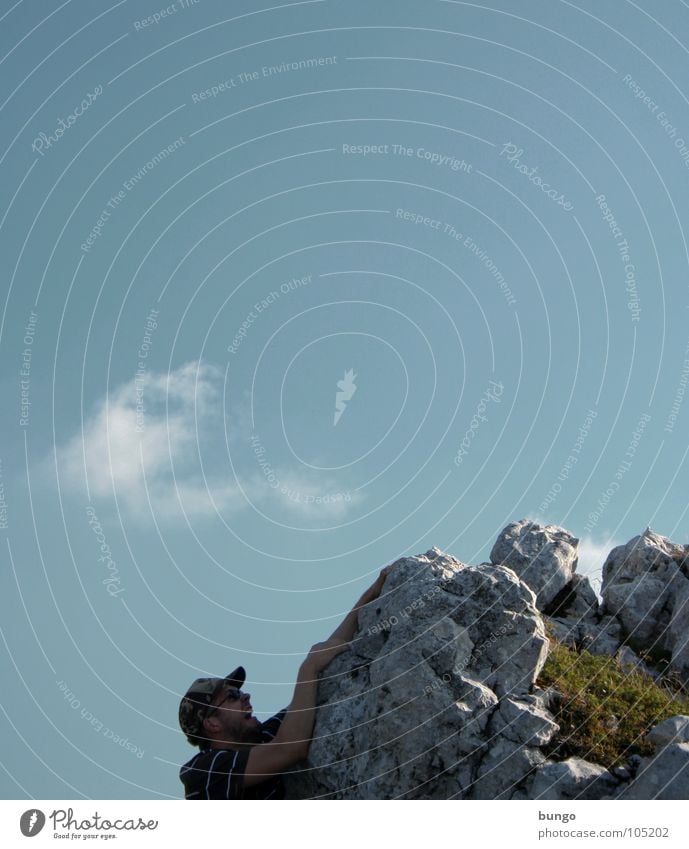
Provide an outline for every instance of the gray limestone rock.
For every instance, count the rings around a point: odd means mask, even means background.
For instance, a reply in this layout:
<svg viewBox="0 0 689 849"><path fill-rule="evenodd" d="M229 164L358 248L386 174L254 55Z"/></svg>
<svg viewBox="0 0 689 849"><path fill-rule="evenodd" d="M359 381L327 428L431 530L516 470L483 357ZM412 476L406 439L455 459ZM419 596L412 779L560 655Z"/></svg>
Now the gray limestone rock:
<svg viewBox="0 0 689 849"><path fill-rule="evenodd" d="M308 760L301 771L286 777L289 798L344 798L357 799L466 798L477 791L477 779L484 778L483 789L515 787L543 758L535 746L527 755L523 740L543 741L556 728L542 703L528 693L547 656L547 641L532 590L509 569L500 565L468 566L434 548L422 555L403 559L387 579L380 597L359 612L359 627L350 650L338 655L321 674L318 691L318 712ZM497 712L497 739L490 718ZM499 750L501 766L493 763Z"/></svg>
<svg viewBox="0 0 689 849"><path fill-rule="evenodd" d="M558 642L580 651L585 650L596 655L614 655L621 646L621 625L614 617L607 617L597 622L586 619L544 617L545 622L549 625L554 637Z"/></svg>
<svg viewBox="0 0 689 849"><path fill-rule="evenodd" d="M573 757L561 762L546 762L535 774L529 790L529 798L534 799L566 800L581 799L599 799L614 792L620 781L603 767L575 757Z"/></svg>
<svg viewBox="0 0 689 849"><path fill-rule="evenodd" d="M583 619L595 619L598 615L599 603L599 599L590 581L589 577L575 574L572 579L571 586L571 590L574 596L571 606L568 610L568 615L573 616L577 616Z"/></svg>
<svg viewBox="0 0 689 849"><path fill-rule="evenodd" d="M519 745L542 746L548 743L559 729L552 716L545 706L543 699L532 694L519 697L509 697L502 700L498 710L492 717L491 731L513 741Z"/></svg>
<svg viewBox="0 0 689 849"><path fill-rule="evenodd" d="M684 602L687 597L689 578L689 566L685 558L686 552L685 546L679 545L647 528L644 532L612 550L604 563L602 594L605 611L617 617L624 629L625 640L633 649L676 652L678 663L683 665L686 651L686 631L683 638L680 632L686 624L688 606ZM675 625L670 627L674 615Z"/></svg>
<svg viewBox="0 0 689 849"><path fill-rule="evenodd" d="M316 721L308 761L285 777L288 798L391 799L518 799L689 798L689 716L676 716L657 725L647 737L657 748L652 758L633 757L612 771L573 756L561 762L547 761L542 751L559 731L553 715L562 697L555 689L534 686L549 650L543 622L560 642L601 655L616 656L623 667L649 670L634 651L658 649L672 656L672 667L689 678L689 549L647 530L609 553L603 569L602 607L588 579L576 575L578 540L562 528L523 520L507 525L493 547L489 564L467 565L434 547L419 556L403 558L387 578L380 597L360 610L357 632L349 650L337 656L320 675Z"/></svg>
<svg viewBox="0 0 689 849"><path fill-rule="evenodd" d="M672 601L672 614L667 635L667 646L671 654L671 666L682 677L684 681L689 682L689 580L687 580Z"/></svg>
<svg viewBox="0 0 689 849"><path fill-rule="evenodd" d="M579 648L596 655L614 655L620 647L622 640L622 628L618 620L611 616L603 616L597 623L581 622L581 642Z"/></svg>
<svg viewBox="0 0 689 849"><path fill-rule="evenodd" d="M623 786L616 798L628 800L685 800L689 798L689 742L668 743L660 747L652 757L644 759L635 778L628 784Z"/></svg>
<svg viewBox="0 0 689 849"><path fill-rule="evenodd" d="M639 672L652 675L651 671L641 658L629 647L624 645L619 648L615 656L622 669L628 671Z"/></svg>
<svg viewBox="0 0 689 849"><path fill-rule="evenodd" d="M551 616L555 617L582 620L589 620L596 621L598 617L599 600L588 577L574 574L572 579L550 604L546 612Z"/></svg>
<svg viewBox="0 0 689 849"><path fill-rule="evenodd" d="M648 732L645 739L656 746L656 751L666 745L673 743L689 743L689 716L683 715L676 715L661 722Z"/></svg>
<svg viewBox="0 0 689 849"><path fill-rule="evenodd" d="M490 746L478 768L476 780L469 790L467 798L486 800L493 799L502 800L520 797L533 772L545 762L545 758L538 748L515 745L505 738L498 737Z"/></svg>
<svg viewBox="0 0 689 849"><path fill-rule="evenodd" d="M491 551L490 559L493 564L503 564L516 572L518 576L532 588L537 597L536 603L539 610L544 610L570 582L576 569L578 561L577 549L579 540L567 531L555 525L543 526L526 518L509 524L503 529Z"/></svg>
<svg viewBox="0 0 689 849"><path fill-rule="evenodd" d="M580 624L579 620L575 619L564 619L544 617L544 621L548 624L550 632L558 642L574 649L578 648L581 641Z"/></svg>

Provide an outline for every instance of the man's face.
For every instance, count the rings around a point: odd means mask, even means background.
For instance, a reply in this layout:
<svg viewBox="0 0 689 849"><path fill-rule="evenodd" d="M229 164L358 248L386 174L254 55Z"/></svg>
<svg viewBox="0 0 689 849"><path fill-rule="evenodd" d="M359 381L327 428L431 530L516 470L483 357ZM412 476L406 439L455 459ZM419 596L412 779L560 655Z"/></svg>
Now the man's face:
<svg viewBox="0 0 689 849"><path fill-rule="evenodd" d="M252 715L252 707L250 701L250 694L239 691L235 688L228 687L221 689L211 703L214 708L203 722L208 731L212 731L215 739L235 743L262 743L261 726L259 720Z"/></svg>

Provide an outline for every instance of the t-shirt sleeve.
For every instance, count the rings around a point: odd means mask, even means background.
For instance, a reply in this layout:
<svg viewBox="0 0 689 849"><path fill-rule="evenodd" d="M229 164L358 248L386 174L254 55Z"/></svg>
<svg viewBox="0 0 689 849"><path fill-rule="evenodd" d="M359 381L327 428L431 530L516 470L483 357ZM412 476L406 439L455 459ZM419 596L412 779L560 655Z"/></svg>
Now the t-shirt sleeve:
<svg viewBox="0 0 689 849"><path fill-rule="evenodd" d="M200 777L200 795L196 798L207 799L241 799L243 794L244 776L248 762L249 750L241 750L235 751L221 750L213 754L207 774Z"/></svg>
<svg viewBox="0 0 689 849"><path fill-rule="evenodd" d="M261 729L263 738L263 742L270 742L276 735L287 712L287 708L283 708L279 713L264 722Z"/></svg>

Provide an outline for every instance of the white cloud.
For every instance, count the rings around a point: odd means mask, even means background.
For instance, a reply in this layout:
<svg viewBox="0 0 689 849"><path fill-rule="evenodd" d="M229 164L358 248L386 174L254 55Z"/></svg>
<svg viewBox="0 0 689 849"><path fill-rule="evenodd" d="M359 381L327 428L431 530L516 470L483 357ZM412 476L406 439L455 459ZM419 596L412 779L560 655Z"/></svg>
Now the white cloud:
<svg viewBox="0 0 689 849"><path fill-rule="evenodd" d="M588 535L581 536L578 548L578 559L577 574L588 577L599 596L602 577L602 568L607 556L612 549L626 542L622 540L615 540L604 533L597 540Z"/></svg>
<svg viewBox="0 0 689 849"><path fill-rule="evenodd" d="M131 517L146 520L152 510L158 520L180 520L183 510L192 518L250 509L252 501L277 521L284 512L308 519L342 519L358 498L331 500L338 490L333 481L311 481L306 474L285 469L277 471L281 487L271 487L260 472L247 442L246 397L231 410L229 437L231 445L239 443L237 455L243 458L247 473L235 481L227 461L222 414L222 372L214 365L192 361L167 374L148 372L142 379L132 378L100 401L84 423L83 430L74 436L58 452L60 480L73 489L88 490L92 499L116 498ZM220 461L227 466L227 473L220 477ZM208 455L221 460L209 462ZM203 467L199 456L200 450L204 457ZM234 447L233 462L237 469Z"/></svg>

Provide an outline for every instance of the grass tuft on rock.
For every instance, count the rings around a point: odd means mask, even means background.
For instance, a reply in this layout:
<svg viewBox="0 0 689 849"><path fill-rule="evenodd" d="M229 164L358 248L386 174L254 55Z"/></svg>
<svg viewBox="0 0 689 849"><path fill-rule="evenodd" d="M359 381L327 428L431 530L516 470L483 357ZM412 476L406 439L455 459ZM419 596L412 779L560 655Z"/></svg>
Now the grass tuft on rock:
<svg viewBox="0 0 689 849"><path fill-rule="evenodd" d="M647 674L622 668L615 657L597 656L585 651L579 652L551 639L549 656L536 683L542 687L552 687L563 696L552 710L560 729L543 754L560 761L573 755L609 768L622 765L632 754L647 755L653 753L653 747L644 742L644 737L650 729L664 719L679 714L689 714L689 698L685 693L673 692L658 684Z"/></svg>

